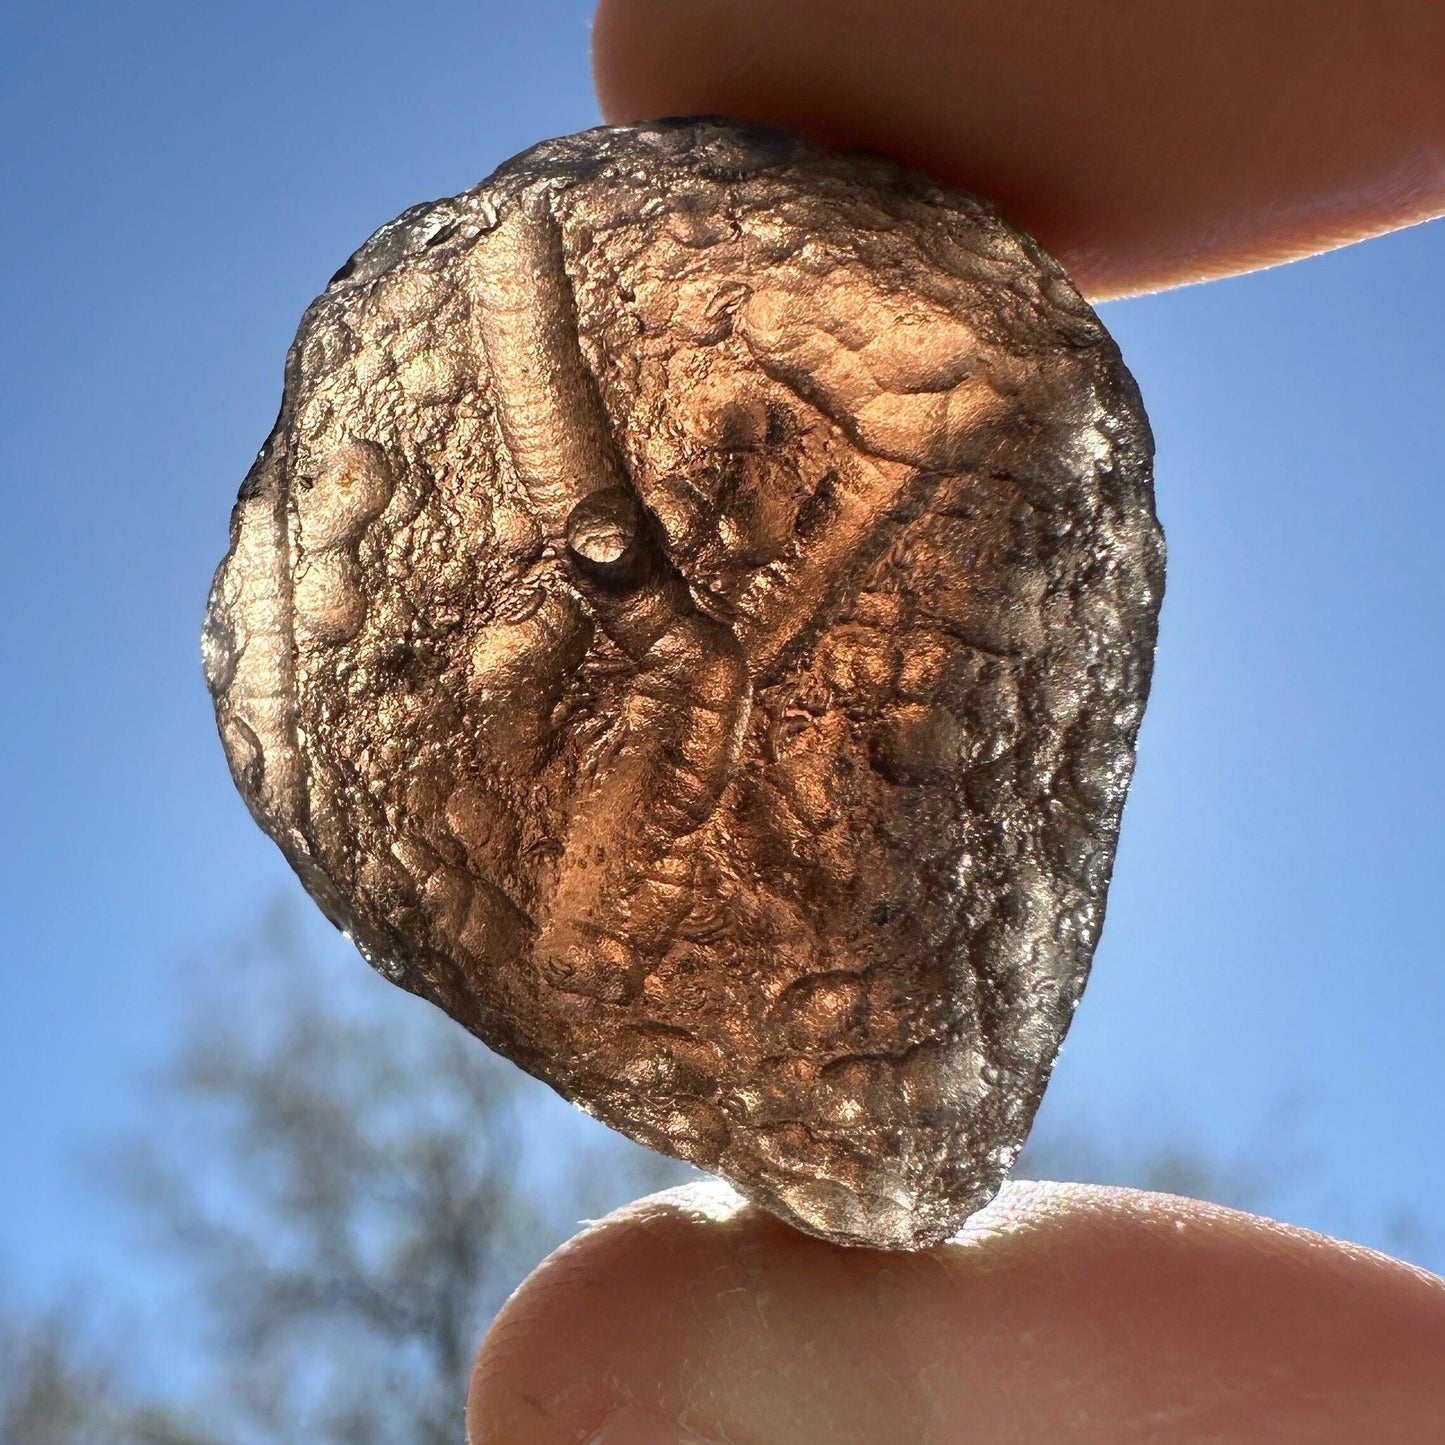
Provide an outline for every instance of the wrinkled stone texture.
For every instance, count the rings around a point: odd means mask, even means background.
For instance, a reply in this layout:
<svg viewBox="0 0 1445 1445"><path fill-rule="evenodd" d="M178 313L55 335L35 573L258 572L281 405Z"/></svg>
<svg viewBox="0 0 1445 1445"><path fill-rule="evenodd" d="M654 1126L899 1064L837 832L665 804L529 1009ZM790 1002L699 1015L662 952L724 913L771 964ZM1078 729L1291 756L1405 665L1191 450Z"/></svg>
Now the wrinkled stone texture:
<svg viewBox="0 0 1445 1445"><path fill-rule="evenodd" d="M463 196L413 208L370 239L307 312L289 357L282 414L242 489L204 633L208 678L237 786L319 903L377 968L627 1135L716 1172L802 1228L842 1242L913 1248L941 1239L992 1195L1022 1144L1084 983L1098 932L1150 669L1163 572L1146 420L1114 344L1057 265L985 204L875 158L838 157L777 133L703 121L589 132L539 145Z"/></svg>

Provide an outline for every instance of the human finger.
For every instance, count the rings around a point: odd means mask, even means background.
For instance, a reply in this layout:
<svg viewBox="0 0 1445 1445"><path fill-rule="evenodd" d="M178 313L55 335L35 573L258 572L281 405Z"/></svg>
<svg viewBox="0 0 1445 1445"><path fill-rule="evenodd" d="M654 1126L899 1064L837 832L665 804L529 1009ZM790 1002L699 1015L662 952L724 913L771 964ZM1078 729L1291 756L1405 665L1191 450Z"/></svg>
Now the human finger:
<svg viewBox="0 0 1445 1445"><path fill-rule="evenodd" d="M990 198L1054 252L1086 293L1100 299L1245 270L1352 241L1445 213L1445 5L1429 0L1255 0L1246 6L1196 0L1154 4L1024 0L1005 5L967 0L601 0L594 25L594 68L602 110L615 123L671 114L714 113L783 125L839 147L878 150Z"/></svg>
<svg viewBox="0 0 1445 1445"><path fill-rule="evenodd" d="M1012 1184L950 1243L915 1255L842 1248L805 1236L712 1184L649 1197L590 1228L544 1262L502 1311L482 1347L468 1412L472 1445L882 1445L1032 1445L1045 1440L1063 1445L1254 1445L1438 1442L1445 1414L1445 1281L1373 1252L1249 1215L1171 1196L1069 1185Z"/></svg>

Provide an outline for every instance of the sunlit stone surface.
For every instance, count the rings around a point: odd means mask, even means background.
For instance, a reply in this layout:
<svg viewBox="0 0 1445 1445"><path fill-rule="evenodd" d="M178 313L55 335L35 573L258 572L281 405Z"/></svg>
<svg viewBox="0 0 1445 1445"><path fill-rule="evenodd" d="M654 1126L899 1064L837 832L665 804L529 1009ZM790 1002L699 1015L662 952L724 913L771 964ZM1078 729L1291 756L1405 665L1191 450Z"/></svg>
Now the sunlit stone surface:
<svg viewBox="0 0 1445 1445"><path fill-rule="evenodd" d="M877 159L837 157L772 131L687 122L588 133L539 145L471 192L409 211L366 243L307 312L288 361L282 414L244 485L206 623L204 657L237 786L319 903L376 967L624 1133L716 1172L802 1228L842 1242L913 1248L941 1239L993 1195L1024 1139L1089 970L1151 668L1164 553L1152 506L1149 427L1114 344L1056 264L984 204Z"/></svg>

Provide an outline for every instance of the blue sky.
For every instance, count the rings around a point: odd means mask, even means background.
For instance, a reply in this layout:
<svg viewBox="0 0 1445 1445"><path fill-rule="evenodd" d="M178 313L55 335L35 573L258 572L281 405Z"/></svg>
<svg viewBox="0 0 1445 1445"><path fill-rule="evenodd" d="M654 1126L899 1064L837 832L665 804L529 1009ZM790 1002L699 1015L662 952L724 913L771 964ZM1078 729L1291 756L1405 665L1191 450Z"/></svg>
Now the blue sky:
<svg viewBox="0 0 1445 1445"><path fill-rule="evenodd" d="M412 202L461 190L533 140L594 124L585 4L264 4L12 4L0 24L0 258L6 283L0 361L0 462L6 517L0 578L0 783L8 817L0 852L0 1266L36 1289L113 1267L128 1247L77 1151L138 1115L133 1079L166 1049L184 971L219 965L223 940L294 883L233 792L215 736L196 651L201 610L237 486L278 407L283 354L304 306L367 233ZM1444 526L1445 228L1440 223L1267 273L1107 307L1104 313L1141 385L1158 437L1157 497L1170 540L1170 576L1156 680L1097 968L1045 1109L1060 1128L1077 1120L1123 1147L1178 1130L1227 1155L1252 1148L1285 1100L1302 1101L1284 1142L1308 1157L1309 1183L1291 1207L1301 1222L1382 1244L1401 1208L1442 1232L1445 984L1441 942L1445 572L1438 556Z"/></svg>

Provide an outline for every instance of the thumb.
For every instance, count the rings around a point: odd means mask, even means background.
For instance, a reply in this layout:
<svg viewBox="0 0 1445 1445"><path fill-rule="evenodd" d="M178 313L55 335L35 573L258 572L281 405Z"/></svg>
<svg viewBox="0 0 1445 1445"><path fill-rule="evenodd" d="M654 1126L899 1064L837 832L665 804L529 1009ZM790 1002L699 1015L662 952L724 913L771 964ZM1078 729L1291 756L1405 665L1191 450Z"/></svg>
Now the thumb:
<svg viewBox="0 0 1445 1445"><path fill-rule="evenodd" d="M468 1412L472 1445L971 1445L1095 1445L1285 1443L1419 1445L1440 1441L1445 1411L1445 1281L1373 1252L1223 1208L1163 1195L1066 1185L1012 1184L953 1241L916 1255L839 1248L800 1234L712 1183L649 1197L592 1226L544 1262L503 1309L481 1349Z"/></svg>

